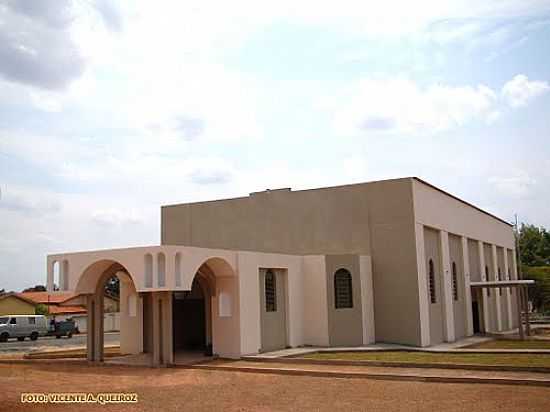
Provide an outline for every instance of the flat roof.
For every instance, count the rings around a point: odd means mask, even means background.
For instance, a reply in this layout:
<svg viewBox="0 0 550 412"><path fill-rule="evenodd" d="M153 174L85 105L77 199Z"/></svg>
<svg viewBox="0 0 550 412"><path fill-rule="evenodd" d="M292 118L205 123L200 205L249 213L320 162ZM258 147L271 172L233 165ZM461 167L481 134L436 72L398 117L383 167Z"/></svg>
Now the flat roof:
<svg viewBox="0 0 550 412"><path fill-rule="evenodd" d="M513 226L513 224L466 201L430 183L416 176L409 176L400 178L386 179L356 183L307 189L302 189L294 191L290 188L284 188L268 189L261 191L252 192L247 196L240 196L231 198L217 199L202 201L196 201L165 205L162 205L161 208L182 206L187 205L194 205L198 204L216 202L246 199L262 193L273 192L284 192L295 193L309 191L333 189L379 183L403 180L415 180L428 186L431 188L481 212L509 226Z"/></svg>
<svg viewBox="0 0 550 412"><path fill-rule="evenodd" d="M518 280L495 281L477 282L470 282L470 287L489 288L503 287L516 286L521 286L525 285L534 284L534 280L524 279Z"/></svg>

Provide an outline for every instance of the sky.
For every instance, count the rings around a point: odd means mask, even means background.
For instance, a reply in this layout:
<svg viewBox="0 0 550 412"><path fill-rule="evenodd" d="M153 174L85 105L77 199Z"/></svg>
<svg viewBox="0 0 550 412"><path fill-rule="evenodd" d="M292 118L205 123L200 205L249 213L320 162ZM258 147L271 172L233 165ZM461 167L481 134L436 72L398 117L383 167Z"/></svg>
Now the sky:
<svg viewBox="0 0 550 412"><path fill-rule="evenodd" d="M0 289L17 290L46 282L46 254L84 250L160 244L160 205L247 195L251 192L284 187L304 189L415 175L511 222L516 213L521 221L550 228L550 6L549 0L435 0L365 2L342 0L336 2L281 0L276 2L218 1L0 0Z"/></svg>

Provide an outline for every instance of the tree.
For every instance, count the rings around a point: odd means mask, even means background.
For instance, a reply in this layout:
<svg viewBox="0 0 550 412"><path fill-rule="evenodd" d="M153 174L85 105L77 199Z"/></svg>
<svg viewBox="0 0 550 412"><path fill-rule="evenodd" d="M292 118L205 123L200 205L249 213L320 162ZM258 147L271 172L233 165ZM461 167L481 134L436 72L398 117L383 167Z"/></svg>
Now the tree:
<svg viewBox="0 0 550 412"><path fill-rule="evenodd" d="M37 304L35 308L35 314L40 315L47 315L49 314L49 310L47 305L43 304Z"/></svg>
<svg viewBox="0 0 550 412"><path fill-rule="evenodd" d="M545 266L550 265L550 233L544 228L531 225L522 224L520 229L518 238L520 253L521 264L529 266Z"/></svg>
<svg viewBox="0 0 550 412"><path fill-rule="evenodd" d="M120 293L120 282L117 276L112 276L112 277L108 279L105 285L105 290L106 294L107 294L114 297L119 297Z"/></svg>
<svg viewBox="0 0 550 412"><path fill-rule="evenodd" d="M43 292L47 291L46 287L42 285L35 285L37 286L27 288L22 291L24 292Z"/></svg>
<svg viewBox="0 0 550 412"><path fill-rule="evenodd" d="M523 266L524 279L530 279L535 281L534 285L529 285L528 289L529 297L535 310L539 312L545 313L550 311L550 266L531 267L527 266Z"/></svg>

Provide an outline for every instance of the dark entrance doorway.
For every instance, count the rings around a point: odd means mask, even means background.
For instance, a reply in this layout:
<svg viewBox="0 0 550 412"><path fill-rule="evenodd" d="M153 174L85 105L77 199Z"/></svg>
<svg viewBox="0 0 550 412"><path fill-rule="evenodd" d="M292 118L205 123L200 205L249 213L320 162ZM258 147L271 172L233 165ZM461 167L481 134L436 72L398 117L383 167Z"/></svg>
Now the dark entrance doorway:
<svg viewBox="0 0 550 412"><path fill-rule="evenodd" d="M206 330L206 312L204 291L196 277L193 282L191 291L178 292L174 292L172 309L173 307L173 343L174 351L183 350L195 350L206 351L207 347Z"/></svg>
<svg viewBox="0 0 550 412"><path fill-rule="evenodd" d="M477 334L481 332L480 326L479 313L479 306L477 301L472 301L472 306L473 326L473 330L474 334Z"/></svg>

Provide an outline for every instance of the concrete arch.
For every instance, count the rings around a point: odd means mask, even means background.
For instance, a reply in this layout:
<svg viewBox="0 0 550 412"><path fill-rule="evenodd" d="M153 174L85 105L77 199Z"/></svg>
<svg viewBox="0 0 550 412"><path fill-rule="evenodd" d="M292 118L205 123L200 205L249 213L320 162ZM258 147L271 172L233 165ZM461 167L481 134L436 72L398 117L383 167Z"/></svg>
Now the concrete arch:
<svg viewBox="0 0 550 412"><path fill-rule="evenodd" d="M182 286L184 290L190 290L195 276L201 269L208 268L208 276L207 277L215 279L222 277L233 277L237 276L237 272L231 263L228 262L225 258L217 256L213 256L204 258L199 261L191 262L183 262L183 273Z"/></svg>
<svg viewBox="0 0 550 412"><path fill-rule="evenodd" d="M96 293L100 285L101 285L110 277L120 272L126 273L136 289L138 284L136 280L129 270L122 264L114 260L106 259L102 259L90 264L85 268L80 276L74 292L78 294L92 294Z"/></svg>

